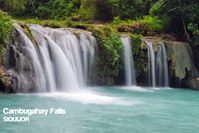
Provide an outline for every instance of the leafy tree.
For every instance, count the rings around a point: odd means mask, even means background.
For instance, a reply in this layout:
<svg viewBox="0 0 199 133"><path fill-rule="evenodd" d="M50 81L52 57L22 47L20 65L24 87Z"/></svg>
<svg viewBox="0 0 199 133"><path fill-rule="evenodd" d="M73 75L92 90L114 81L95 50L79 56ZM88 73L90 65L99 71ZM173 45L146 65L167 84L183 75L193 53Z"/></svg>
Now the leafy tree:
<svg viewBox="0 0 199 133"><path fill-rule="evenodd" d="M171 26L172 28L172 24L176 26L175 22L176 23L181 24L180 29L183 29L184 36L185 36L187 41L190 41L190 35L187 29L188 25L191 23L198 25L199 11L199 1L197 0L160 0L153 5L150 11L150 14L153 15L157 15L166 17L170 17L172 21Z"/></svg>
<svg viewBox="0 0 199 133"><path fill-rule="evenodd" d="M66 16L71 16L73 12L75 12L79 9L80 5L80 0L0 0L1 6L2 4L1 10L2 8L5 12L6 11L15 16L22 17L20 16L27 17L35 17L43 19L52 18L57 18L62 19L68 17Z"/></svg>
<svg viewBox="0 0 199 133"><path fill-rule="evenodd" d="M98 0L96 2L97 13L96 14L98 15L98 19L112 20L114 17L118 16L122 19L134 19L141 16L147 15L151 6L154 2L154 0L102 0L98 1ZM106 13L102 13L105 11L106 11Z"/></svg>
<svg viewBox="0 0 199 133"><path fill-rule="evenodd" d="M25 6L28 1L26 0L0 0L1 5L1 9L5 10L9 12L13 12L11 13L16 15L17 14L18 14L25 9Z"/></svg>

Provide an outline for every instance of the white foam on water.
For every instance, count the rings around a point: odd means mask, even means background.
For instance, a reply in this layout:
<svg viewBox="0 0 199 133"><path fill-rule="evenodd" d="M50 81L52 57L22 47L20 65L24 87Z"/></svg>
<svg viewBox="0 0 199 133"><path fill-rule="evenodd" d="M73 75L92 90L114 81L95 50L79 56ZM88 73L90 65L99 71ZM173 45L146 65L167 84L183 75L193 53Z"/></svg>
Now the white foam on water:
<svg viewBox="0 0 199 133"><path fill-rule="evenodd" d="M167 87L147 87L148 90L156 91L157 90L171 90L173 88Z"/></svg>
<svg viewBox="0 0 199 133"><path fill-rule="evenodd" d="M173 88L167 87L147 87L133 86L120 86L122 87L117 87L117 89L120 89L132 91L145 92L152 92L160 90L170 90Z"/></svg>
<svg viewBox="0 0 199 133"><path fill-rule="evenodd" d="M108 104L115 105L120 105L129 106L139 104L142 102L135 100L127 98L118 97L114 97L106 95L105 95L95 92L90 91L86 90L88 91L72 92L67 92L63 93L57 92L49 93L45 93L35 94L39 96L50 97L57 99L64 99L73 101L82 103L83 104L97 104L104 105Z"/></svg>
<svg viewBox="0 0 199 133"><path fill-rule="evenodd" d="M122 86L117 88L119 88L119 89L131 91L145 92L152 92L155 90L146 88L143 87L135 86Z"/></svg>

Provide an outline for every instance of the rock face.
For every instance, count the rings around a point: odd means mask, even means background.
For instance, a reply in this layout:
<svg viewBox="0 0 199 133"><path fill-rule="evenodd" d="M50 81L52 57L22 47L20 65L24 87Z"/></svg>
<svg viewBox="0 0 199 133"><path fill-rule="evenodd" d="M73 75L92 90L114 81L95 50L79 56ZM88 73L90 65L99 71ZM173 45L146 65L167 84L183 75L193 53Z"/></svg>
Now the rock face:
<svg viewBox="0 0 199 133"><path fill-rule="evenodd" d="M199 89L199 81L198 72L192 51L192 50L189 44L185 42L180 42L173 39L167 39L159 37L143 37L141 45L135 47L137 52L134 55L134 59L136 74L137 85L144 86L148 86L148 66L147 61L147 46L145 42L146 40L150 40L153 44L155 54L157 54L158 49L160 44L164 43L167 53L168 61L169 75L170 87L183 88ZM5 92L16 92L16 88L18 88L19 82L19 74L18 74L20 66L19 65L23 64L23 68L24 72L23 74L24 78L29 79L25 84L27 89L21 92L34 92L35 87L36 88L34 78L36 75L33 68L33 62L27 59L31 59L25 56L30 55L24 52L23 48L25 47L25 41L20 35L17 31L13 31L12 35L12 39L11 39L4 57L0 57L0 91ZM122 85L124 77L124 65L123 56L122 52L119 58L118 56L116 63L112 64L109 63L110 55L113 50L111 49L107 52L102 51L103 49L98 48L98 54L102 56L95 59L100 62L102 62L95 67L99 69L99 72L94 75L93 79L96 80L93 85ZM116 51L120 51L117 54L121 51L119 47L119 41L115 41L118 42L118 47ZM132 49L135 48L132 42ZM29 37L31 40L31 35ZM103 41L100 43L104 43ZM108 45L109 43L104 46Z"/></svg>
<svg viewBox="0 0 199 133"><path fill-rule="evenodd" d="M198 72L195 66L194 60L193 58L193 54L190 45L187 43L179 42L175 42L176 41L172 42L165 43L167 44L169 59L171 62L171 72L173 72L173 74L171 76L171 81L175 81L171 84L175 87L186 87L195 89L198 88L199 90L199 85L197 88L196 86L192 84L192 80L193 82L195 77L196 78L198 74Z"/></svg>
<svg viewBox="0 0 199 133"><path fill-rule="evenodd" d="M9 93L15 93L16 91L16 74L11 70L5 70L5 68L1 67L0 68L0 92Z"/></svg>
<svg viewBox="0 0 199 133"><path fill-rule="evenodd" d="M147 37L143 39L146 39L152 41L155 46L154 46L155 51L157 50L157 46L161 44L159 43L163 43L166 45L169 67L170 86L173 87L181 87L186 88L199 89L198 73L198 71L195 65L192 50L189 44L185 42L180 42L173 40L165 39L154 37Z"/></svg>
<svg viewBox="0 0 199 133"><path fill-rule="evenodd" d="M96 40L91 32L81 30L64 28L54 29L37 25L31 25L15 24L16 30L12 38L8 47L5 61L5 65L8 70L13 70L16 74L16 84L17 92L21 92L25 93L30 92L41 92L64 91L69 91L78 89L88 84L89 82L89 76L93 69L93 63L95 58Z"/></svg>
<svg viewBox="0 0 199 133"><path fill-rule="evenodd" d="M16 40L17 35L15 30L14 30L11 35L11 39L7 47L7 49L5 49L3 53L0 54L1 61L0 62L0 92L9 93L14 93L16 92L17 80L17 76L16 72L13 67L13 64L17 63L16 62L16 60L14 56L17 56L13 54L13 56L12 58L8 57L9 53L12 54L12 53L9 52L12 52L10 48L12 43L14 42L18 42L17 38Z"/></svg>
<svg viewBox="0 0 199 133"><path fill-rule="evenodd" d="M25 41L16 29L15 31L13 31L11 39L7 49L6 54L4 61L5 66L6 70L6 72L10 71L11 72L13 83L12 81L12 86L11 90L7 90L6 88L6 91L16 92L18 91L17 89L19 85L20 81L19 76L19 71L21 71L20 68L25 70L22 72L27 73L23 75L25 79L29 79L27 80L28 82L26 87L26 91L24 90L23 92L32 92L32 86L34 86L33 78L30 77L34 77L34 72L31 66L32 66L32 61L28 58L29 56L24 49L25 47ZM20 67L21 65L26 67Z"/></svg>

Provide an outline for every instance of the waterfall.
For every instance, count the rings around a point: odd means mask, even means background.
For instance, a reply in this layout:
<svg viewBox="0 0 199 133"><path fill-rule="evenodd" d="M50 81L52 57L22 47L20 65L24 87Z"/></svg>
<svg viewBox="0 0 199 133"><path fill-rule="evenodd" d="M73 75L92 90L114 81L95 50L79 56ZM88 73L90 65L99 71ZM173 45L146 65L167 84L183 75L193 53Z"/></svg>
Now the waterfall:
<svg viewBox="0 0 199 133"><path fill-rule="evenodd" d="M146 41L148 53L148 68L149 72L148 76L149 80L149 86L155 87L156 86L161 86L165 87L169 86L169 82L168 69L167 57L165 45L161 42L156 53L155 54L152 42L148 41Z"/></svg>
<svg viewBox="0 0 199 133"><path fill-rule="evenodd" d="M157 84L158 86L162 86L166 87L169 86L169 82L168 69L167 56L165 46L162 42L159 47L159 49L157 53L157 58L156 62L157 68Z"/></svg>
<svg viewBox="0 0 199 133"><path fill-rule="evenodd" d="M134 66L134 62L132 53L131 44L131 38L127 36L122 36L121 39L123 44L124 50L124 58L125 74L125 85L129 86L134 85L136 85L136 79Z"/></svg>
<svg viewBox="0 0 199 133"><path fill-rule="evenodd" d="M87 83L89 72L92 68L92 65L95 58L95 49L97 44L95 39L90 32L79 30L60 28L59 29L45 28L41 26L36 25L32 25L28 26L28 27L32 35L28 35L23 28L19 24L14 24L18 32L22 42L17 46L12 45L13 49L15 49L16 54L20 54L17 59L18 64L15 66L18 73L18 91L22 92L35 91L40 92L63 91L69 91L78 89L87 85Z"/></svg>
<svg viewBox="0 0 199 133"><path fill-rule="evenodd" d="M149 76L149 86L151 86L155 87L156 86L156 82L155 69L155 56L153 48L152 42L146 41L148 53L148 62Z"/></svg>

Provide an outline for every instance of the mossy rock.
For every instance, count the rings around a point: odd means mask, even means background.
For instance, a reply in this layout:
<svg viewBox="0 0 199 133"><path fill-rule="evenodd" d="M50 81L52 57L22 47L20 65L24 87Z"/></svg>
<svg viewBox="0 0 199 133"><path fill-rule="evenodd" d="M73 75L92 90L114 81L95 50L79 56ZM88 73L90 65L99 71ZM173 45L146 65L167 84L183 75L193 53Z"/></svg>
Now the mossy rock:
<svg viewBox="0 0 199 133"><path fill-rule="evenodd" d="M120 36L118 32L107 26L103 25L95 25L93 26L88 28L88 30L90 30L92 32L96 39L98 44L98 52L99 50L97 57L95 61L96 66L95 71L96 71L96 75L94 77L95 81L97 81L96 85L97 84L104 85L112 85L116 83L115 78L118 76L119 72L119 65L120 55L123 48Z"/></svg>
<svg viewBox="0 0 199 133"><path fill-rule="evenodd" d="M6 73L4 68L2 67L0 67L0 92L7 93L16 93L16 89L15 91L14 89L13 85L14 87L13 81L14 79L12 74L8 72L9 73Z"/></svg>
<svg viewBox="0 0 199 133"><path fill-rule="evenodd" d="M139 23L132 23L134 24L122 25L118 26L117 30L120 32L130 32L134 34L139 34L146 35L150 32L148 32L149 30L147 26L143 24Z"/></svg>

